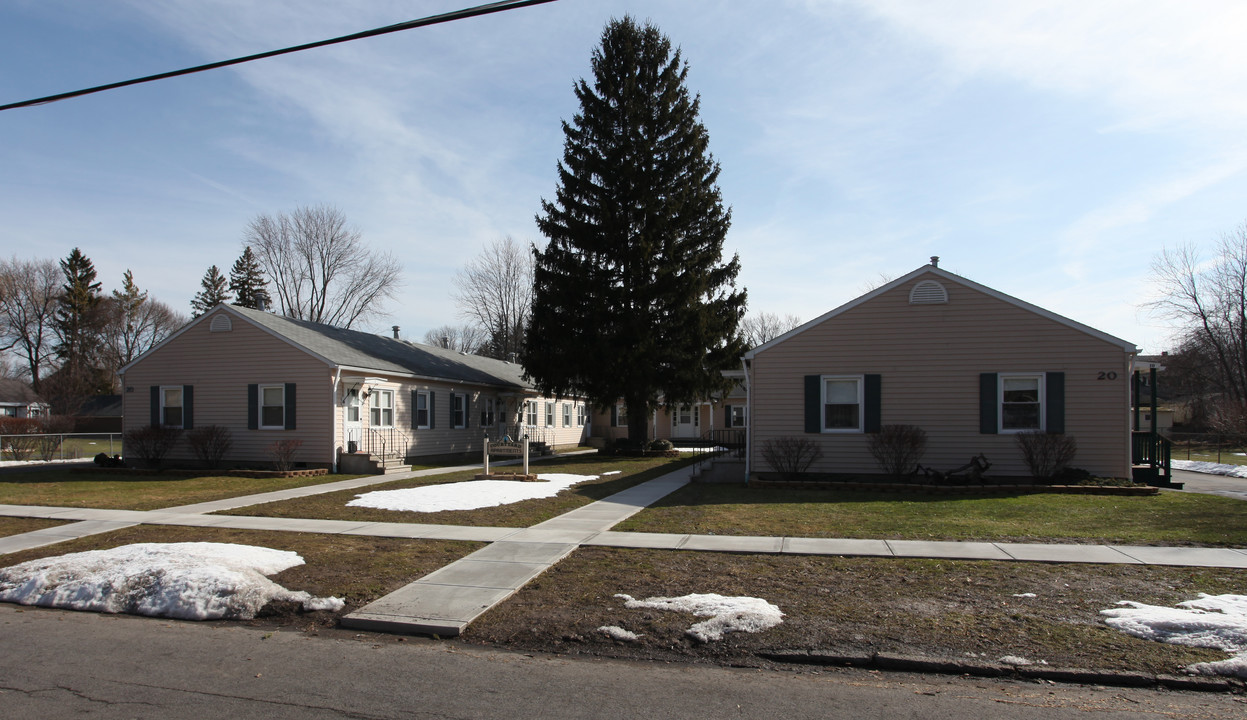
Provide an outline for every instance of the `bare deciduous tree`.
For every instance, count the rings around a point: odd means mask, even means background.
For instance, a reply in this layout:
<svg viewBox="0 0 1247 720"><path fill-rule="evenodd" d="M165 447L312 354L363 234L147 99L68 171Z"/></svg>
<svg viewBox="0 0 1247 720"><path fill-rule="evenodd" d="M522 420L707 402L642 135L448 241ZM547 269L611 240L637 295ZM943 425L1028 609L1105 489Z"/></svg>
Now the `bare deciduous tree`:
<svg viewBox="0 0 1247 720"><path fill-rule="evenodd" d="M400 283L400 271L397 260L390 254L370 250L363 244L359 231L349 227L342 212L329 206L300 207L290 214L261 215L252 220L244 238L260 260L273 285L282 315L346 328L383 314L381 305L393 296Z"/></svg>
<svg viewBox="0 0 1247 720"><path fill-rule="evenodd" d="M531 251L513 238L508 236L490 243L456 275L454 296L459 306L461 315L483 328L487 335L487 343L481 352L491 357L505 360L522 352L524 332L530 316L532 304L534 259Z"/></svg>
<svg viewBox="0 0 1247 720"><path fill-rule="evenodd" d="M104 331L105 356L113 372L124 366L159 343L183 325L187 320L163 302L149 298L147 291L141 291L136 284L130 271L126 270L123 276L122 290L115 290L106 302L108 321Z"/></svg>
<svg viewBox="0 0 1247 720"><path fill-rule="evenodd" d="M20 357L30 378L32 388L39 393L43 374L53 356L53 323L57 309L62 275L56 262L49 260L22 261L15 258L9 261L0 260L0 350L9 350Z"/></svg>
<svg viewBox="0 0 1247 720"><path fill-rule="evenodd" d="M428 331L425 335L423 340L425 344L478 355L487 343L489 338L484 329L474 324L468 323L458 326L445 325Z"/></svg>
<svg viewBox="0 0 1247 720"><path fill-rule="evenodd" d="M1220 390L1235 404L1247 403L1247 223L1221 237L1214 259L1208 263L1201 262L1197 249L1192 245L1164 251L1153 261L1152 269L1159 296L1148 307L1179 325L1179 333L1196 346L1213 361Z"/></svg>
<svg viewBox="0 0 1247 720"><path fill-rule="evenodd" d="M747 315L741 322L739 328L747 346L751 348L757 347L801 325L801 321L798 316L790 314L781 316L772 313L763 312Z"/></svg>

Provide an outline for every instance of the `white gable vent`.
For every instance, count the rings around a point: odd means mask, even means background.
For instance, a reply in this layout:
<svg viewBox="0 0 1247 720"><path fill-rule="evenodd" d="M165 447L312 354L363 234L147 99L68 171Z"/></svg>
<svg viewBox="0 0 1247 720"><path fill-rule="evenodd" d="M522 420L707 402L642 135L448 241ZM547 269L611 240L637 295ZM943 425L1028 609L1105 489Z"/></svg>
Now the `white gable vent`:
<svg viewBox="0 0 1247 720"><path fill-rule="evenodd" d="M938 282L933 280L926 280L917 284L912 288L909 299L910 304L940 304L948 302L948 296L945 287Z"/></svg>
<svg viewBox="0 0 1247 720"><path fill-rule="evenodd" d="M209 328L210 332L228 332L232 331L232 319L227 313L219 313L212 318Z"/></svg>

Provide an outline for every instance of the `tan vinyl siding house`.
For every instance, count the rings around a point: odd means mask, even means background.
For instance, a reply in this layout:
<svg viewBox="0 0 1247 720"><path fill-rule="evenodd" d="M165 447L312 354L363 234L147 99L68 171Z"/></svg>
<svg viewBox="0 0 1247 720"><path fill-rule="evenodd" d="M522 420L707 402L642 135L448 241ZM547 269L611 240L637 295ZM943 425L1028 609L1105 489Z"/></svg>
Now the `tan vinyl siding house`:
<svg viewBox="0 0 1247 720"><path fill-rule="evenodd" d="M745 354L750 405L748 462L750 475L771 472L759 450L769 439L794 436L814 439L823 455L810 472L871 474L880 472L868 449L869 436L883 425L900 424L921 426L929 437L923 465L946 471L965 464L973 455L984 454L992 464L991 475L1027 476L1014 434L1030 429L1074 436L1079 448L1073 465L1105 477L1131 477L1130 379L1134 345L932 266L925 266Z"/></svg>
<svg viewBox="0 0 1247 720"><path fill-rule="evenodd" d="M677 407L662 407L651 416L648 425L650 439L667 439L676 442L710 439L712 433L731 428L743 429L745 424L745 410L747 399L743 387L735 387L725 398L703 401ZM610 439L628 439L626 407L621 401L605 410L598 408L593 411L592 433L594 437Z"/></svg>
<svg viewBox="0 0 1247 720"><path fill-rule="evenodd" d="M527 429L519 423L519 411L529 399L544 403L516 364L280 316L223 304L197 319L167 340L122 369L125 429L164 423L189 430L211 424L230 428L234 445L225 463L238 466L264 466L272 463L271 445L280 440L302 441L294 459L298 466L336 468L343 453L388 454L401 458L461 457L481 452L484 438L532 431L531 436L550 445L578 445L588 430L584 424ZM184 438L169 456L170 461L192 465L194 457Z"/></svg>

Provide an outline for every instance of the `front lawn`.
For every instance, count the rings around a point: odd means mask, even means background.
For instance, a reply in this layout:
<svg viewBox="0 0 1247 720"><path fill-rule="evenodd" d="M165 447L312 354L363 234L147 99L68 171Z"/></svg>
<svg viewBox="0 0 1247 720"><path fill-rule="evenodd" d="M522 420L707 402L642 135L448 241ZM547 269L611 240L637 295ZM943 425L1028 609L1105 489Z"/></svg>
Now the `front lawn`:
<svg viewBox="0 0 1247 720"><path fill-rule="evenodd" d="M1247 502L1211 495L1166 492L1143 497L1043 494L941 497L858 492L822 489L750 488L740 484L690 484L613 528L619 531L732 535L1022 542L1063 542L1164 545L1247 546Z"/></svg>
<svg viewBox="0 0 1247 720"><path fill-rule="evenodd" d="M463 640L519 650L680 661L709 660L731 664L760 662L756 653L803 651L858 655L882 652L995 662L1007 656L1058 666L1173 674L1192 663L1226 659L1226 652L1142 640L1106 626L1100 613L1123 599L1168 606L1205 594L1239 594L1247 584L1247 570L876 558L809 557L597 548L581 548L473 623L464 633ZM625 608L617 592L640 599L712 593L760 598L776 605L785 615L780 625L755 634L736 632L710 643L691 640L685 631L704 618L681 612ZM634 642L613 641L598 628L617 626L641 636Z"/></svg>
<svg viewBox="0 0 1247 720"><path fill-rule="evenodd" d="M0 537L6 537L66 524L62 521L28 518L0 517Z"/></svg>
<svg viewBox="0 0 1247 720"><path fill-rule="evenodd" d="M471 481L478 470L398 481L362 489L337 492L225 511L221 514L273 517L332 519L372 522L399 522L523 528L539 523L689 464L692 459L610 457L596 454L547 459L530 465L533 473L565 473L600 476L608 471L620 473L580 483L551 498L527 500L506 505L468 510L429 512L396 511L346 506L358 495L371 491L394 490L446 483Z"/></svg>
<svg viewBox="0 0 1247 720"><path fill-rule="evenodd" d="M33 505L139 510L150 510L318 484L358 477L353 475L332 475L292 478L252 478L207 475L194 477L82 472L55 469L0 475L0 504Z"/></svg>

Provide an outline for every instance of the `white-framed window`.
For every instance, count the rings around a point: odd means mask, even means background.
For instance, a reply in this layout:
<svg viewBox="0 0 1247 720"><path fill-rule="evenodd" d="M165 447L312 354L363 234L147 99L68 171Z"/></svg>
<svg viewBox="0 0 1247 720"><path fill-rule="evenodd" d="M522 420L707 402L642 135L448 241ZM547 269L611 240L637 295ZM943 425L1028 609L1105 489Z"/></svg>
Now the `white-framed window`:
<svg viewBox="0 0 1247 720"><path fill-rule="evenodd" d="M5 406L0 408L0 416L9 417L18 417L18 407L14 406Z"/></svg>
<svg viewBox="0 0 1247 720"><path fill-rule="evenodd" d="M451 417L452 427L456 429L462 429L467 427L467 395L462 393L451 393Z"/></svg>
<svg viewBox="0 0 1247 720"><path fill-rule="evenodd" d="M743 405L733 405L728 419L729 427L745 427L745 413L746 407Z"/></svg>
<svg viewBox="0 0 1247 720"><path fill-rule="evenodd" d="M259 423L260 429L285 429L285 384L276 384L276 385L259 385L259 410L260 414Z"/></svg>
<svg viewBox="0 0 1247 720"><path fill-rule="evenodd" d="M1005 374L998 374L999 420L999 433L1035 431L1045 429L1044 386L1044 373L1021 373Z"/></svg>
<svg viewBox="0 0 1247 720"><path fill-rule="evenodd" d="M822 431L827 433L848 432L862 432L863 384L863 376L822 376Z"/></svg>
<svg viewBox="0 0 1247 720"><path fill-rule="evenodd" d="M562 427L571 427L571 420L572 416L570 403L562 403Z"/></svg>
<svg viewBox="0 0 1247 720"><path fill-rule="evenodd" d="M525 402L526 426L537 426L538 414L538 404L536 400L530 400Z"/></svg>
<svg viewBox="0 0 1247 720"><path fill-rule="evenodd" d="M546 405L546 427L554 427L554 403L548 402Z"/></svg>
<svg viewBox="0 0 1247 720"><path fill-rule="evenodd" d="M430 422L430 396L428 391L417 391L414 396L415 404L413 408L413 413L414 417L413 422L414 426L419 429L426 429L431 427Z"/></svg>
<svg viewBox="0 0 1247 720"><path fill-rule="evenodd" d="M588 405L580 402L577 406L577 426L582 427L587 424L588 414Z"/></svg>
<svg viewBox="0 0 1247 720"><path fill-rule="evenodd" d="M183 386L178 386L160 387L160 421L162 426L180 428L184 426L183 399Z"/></svg>
<svg viewBox="0 0 1247 720"><path fill-rule="evenodd" d="M616 406L616 427L624 427L628 426L629 419L626 405L622 403L618 403Z"/></svg>
<svg viewBox="0 0 1247 720"><path fill-rule="evenodd" d="M494 398L481 398L480 403L480 425L484 428L492 427L495 423L496 402Z"/></svg>
<svg viewBox="0 0 1247 720"><path fill-rule="evenodd" d="M370 415L370 427L394 427L394 391L387 389L373 389L369 395Z"/></svg>
<svg viewBox="0 0 1247 720"><path fill-rule="evenodd" d="M698 428L700 414L696 406L688 405L681 405L672 414L672 422L673 428L682 425L686 426L691 425Z"/></svg>
<svg viewBox="0 0 1247 720"><path fill-rule="evenodd" d="M346 415L347 422L358 423L360 420L360 401L358 389L353 388L347 391L345 399Z"/></svg>

